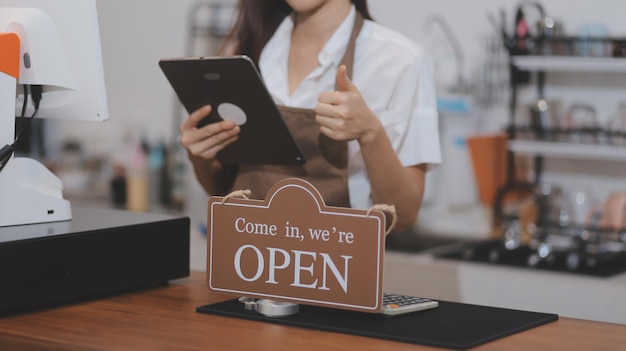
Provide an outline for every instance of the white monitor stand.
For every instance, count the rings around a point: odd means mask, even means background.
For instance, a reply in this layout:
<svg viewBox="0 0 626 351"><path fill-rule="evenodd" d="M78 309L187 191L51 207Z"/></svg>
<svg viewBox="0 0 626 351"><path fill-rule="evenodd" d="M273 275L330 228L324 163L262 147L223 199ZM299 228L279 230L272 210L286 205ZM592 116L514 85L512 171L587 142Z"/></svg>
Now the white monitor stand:
<svg viewBox="0 0 626 351"><path fill-rule="evenodd" d="M18 225L71 220L72 216L70 202L64 199L62 195L62 181L40 163L33 159L17 157L12 155L5 166L0 172L0 227ZM15 113L17 78L8 72L0 71L0 148L14 143L15 125ZM0 60L6 62L12 60L19 63L19 59L8 58L12 55L19 58L19 38L10 38L13 34L0 34L4 38L0 40ZM17 46L12 40L17 39Z"/></svg>

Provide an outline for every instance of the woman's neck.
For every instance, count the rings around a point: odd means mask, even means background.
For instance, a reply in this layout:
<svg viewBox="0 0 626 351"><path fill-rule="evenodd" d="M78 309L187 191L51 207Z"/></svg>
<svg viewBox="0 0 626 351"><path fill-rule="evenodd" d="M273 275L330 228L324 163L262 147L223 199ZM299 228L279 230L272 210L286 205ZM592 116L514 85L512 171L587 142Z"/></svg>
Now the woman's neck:
<svg viewBox="0 0 626 351"><path fill-rule="evenodd" d="M294 12L294 18L295 26L293 32L293 36L302 39L319 43L325 43L332 35L345 19L351 9L351 5L350 1L344 1L333 0L325 2L318 7L307 11L299 12Z"/></svg>
<svg viewBox="0 0 626 351"><path fill-rule="evenodd" d="M345 19L350 11L350 1L346 0L329 0L311 10L294 12L294 18L295 25L292 34L289 52L288 67L288 83L289 95L291 95L310 72L320 65L317 58L326 43Z"/></svg>

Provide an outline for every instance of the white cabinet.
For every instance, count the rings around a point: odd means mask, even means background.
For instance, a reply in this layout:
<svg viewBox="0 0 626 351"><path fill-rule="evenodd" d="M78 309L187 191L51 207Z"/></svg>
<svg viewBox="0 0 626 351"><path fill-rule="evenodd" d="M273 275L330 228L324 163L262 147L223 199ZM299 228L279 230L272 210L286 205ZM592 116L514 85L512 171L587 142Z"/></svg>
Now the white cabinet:
<svg viewBox="0 0 626 351"><path fill-rule="evenodd" d="M543 271L459 261L437 258L427 253L419 254L388 251L385 257L385 291L413 295L458 302L532 311L556 313L563 317L577 318L614 323L626 324L626 273L607 278L600 278L563 273Z"/></svg>

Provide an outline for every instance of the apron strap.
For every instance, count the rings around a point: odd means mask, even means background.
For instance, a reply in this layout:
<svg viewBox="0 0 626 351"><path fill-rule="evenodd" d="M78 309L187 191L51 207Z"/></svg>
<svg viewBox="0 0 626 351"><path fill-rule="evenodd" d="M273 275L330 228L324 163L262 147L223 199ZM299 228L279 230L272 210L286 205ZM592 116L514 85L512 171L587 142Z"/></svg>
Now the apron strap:
<svg viewBox="0 0 626 351"><path fill-rule="evenodd" d="M364 21L363 17L360 12L356 11L355 21L349 42L344 55L339 64L345 64L347 69L346 73L349 79L352 79L354 58L355 52L356 43L356 39L362 28Z"/></svg>

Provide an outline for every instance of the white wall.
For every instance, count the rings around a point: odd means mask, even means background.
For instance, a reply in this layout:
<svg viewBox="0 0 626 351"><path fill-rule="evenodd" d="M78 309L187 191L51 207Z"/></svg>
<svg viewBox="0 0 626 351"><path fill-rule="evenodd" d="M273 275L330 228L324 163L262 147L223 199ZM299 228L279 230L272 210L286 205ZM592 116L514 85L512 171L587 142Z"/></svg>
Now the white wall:
<svg viewBox="0 0 626 351"><path fill-rule="evenodd" d="M187 43L187 21L193 0L97 0L102 48L110 119L103 123L93 123L60 121L61 126L55 138L70 137L84 141L89 151L109 155L113 151L117 151L125 136L132 130L138 131L148 139L172 141L177 134L177 122L173 117L175 99L169 86L158 66L159 59L166 57L184 56Z"/></svg>
<svg viewBox="0 0 626 351"><path fill-rule="evenodd" d="M369 0L370 8L374 18L381 23L406 35L419 43L428 44L431 36L435 33L424 30L426 19L433 14L438 14L444 17L461 44L463 52L468 58L467 72L477 64L476 60L482 56L481 38L494 33L494 28L486 16L490 14L499 20L499 11L503 10L506 15L507 30L511 33L513 29L514 16L517 5L525 2L519 1L497 0L476 0L472 1L450 0L426 1L404 0ZM619 0L600 0L596 1L574 0L542 0L541 3L547 15L562 23L565 34L574 35L582 26L592 23L602 23L607 27L608 35L619 36L626 36L626 22L623 17L626 12L626 2ZM529 20L533 21L539 18L532 6L524 6Z"/></svg>
<svg viewBox="0 0 626 351"><path fill-rule="evenodd" d="M441 66L438 77L441 81L451 79L449 71L455 68L450 63L451 50L442 37L441 30L436 28L425 31L426 19L434 14L442 15L447 21L462 47L462 52L466 58L464 73L465 77L476 80L481 76L481 65L485 58L485 38L493 36L495 32L494 27L488 19L488 13L498 20L500 9L506 14L507 30L512 33L515 11L520 1L487 0L465 1L454 0L426 1L399 0L383 1L370 1L372 13L378 21L405 34L428 48L435 57L436 63ZM561 22L564 35L578 35L583 28L589 25L598 24L605 26L609 36L626 37L626 22L623 17L626 12L626 2L618 0L585 1L581 0L539 0L545 10L546 14ZM584 101L597 102L598 114L605 118L617 108L617 100L624 94L623 87L609 76L599 77L586 75L579 79L575 77L568 79L567 84L578 85L592 82L586 89L575 91L564 89L556 89L556 95L564 91L570 98L565 101L566 108L571 99ZM533 7L524 6L529 21L534 22L539 17ZM533 89L521 94L521 102L528 101L536 97L536 91ZM608 86L617 87L621 90L604 89L602 79L609 79Z"/></svg>

